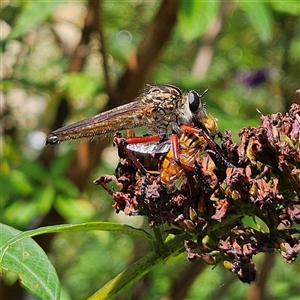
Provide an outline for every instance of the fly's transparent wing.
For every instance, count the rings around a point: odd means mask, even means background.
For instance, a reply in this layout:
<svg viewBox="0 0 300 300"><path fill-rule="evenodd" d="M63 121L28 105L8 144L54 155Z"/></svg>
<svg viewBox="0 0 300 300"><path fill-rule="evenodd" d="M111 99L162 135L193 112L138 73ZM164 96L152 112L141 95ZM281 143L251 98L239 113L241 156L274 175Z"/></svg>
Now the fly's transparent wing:
<svg viewBox="0 0 300 300"><path fill-rule="evenodd" d="M142 101L136 101L99 114L82 120L65 126L56 130L46 138L46 144L56 144L65 140L82 138L83 137L91 137L125 129L148 125L148 117L154 106L150 104L146 106Z"/></svg>

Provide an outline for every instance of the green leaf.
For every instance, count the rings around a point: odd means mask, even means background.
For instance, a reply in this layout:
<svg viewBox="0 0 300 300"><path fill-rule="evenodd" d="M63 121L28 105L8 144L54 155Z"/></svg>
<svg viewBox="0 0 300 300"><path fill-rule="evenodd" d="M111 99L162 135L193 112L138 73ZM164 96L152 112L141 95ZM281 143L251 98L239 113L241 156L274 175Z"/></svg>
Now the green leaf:
<svg viewBox="0 0 300 300"><path fill-rule="evenodd" d="M300 14L300 6L299 1L283 1L273 0L269 0L270 5L274 8L273 9L279 12L288 14L296 16L299 16Z"/></svg>
<svg viewBox="0 0 300 300"><path fill-rule="evenodd" d="M126 270L119 275L119 278L126 274L125 278L122 279L116 287L113 287L113 293L119 292L151 269L157 263L172 256L176 256L184 249L182 240L173 240L168 244L168 248L161 249L152 235L141 229L137 229L131 226L110 222L91 222L72 225L68 224L43 227L36 229L20 233L20 232L12 228L2 224L1 231L3 237L1 242L0 253L0 265L5 269L18 273L20 268L23 272L19 275L21 279L26 278L33 273L34 276L36 274L31 271L38 267L40 273L46 276L43 272L47 273L53 269L52 265L48 266L40 263L40 259L43 263L43 253L37 258L31 247L27 246L28 240L35 245L35 243L27 237L32 237L40 234L57 232L78 231L88 231L95 230L119 232L125 234L134 234L148 239L152 244L155 251L143 259L137 262L128 270ZM38 295L43 299L57 299L58 291L55 296ZM35 264L29 266L22 261L25 260L30 260L33 255ZM52 281L56 282L54 277L49 279L48 287L52 287ZM32 280L34 288L37 281ZM32 286L26 286L31 290ZM111 287L111 281L108 285ZM127 274L130 277L126 278ZM38 284L37 290L40 286Z"/></svg>
<svg viewBox="0 0 300 300"><path fill-rule="evenodd" d="M61 80L59 84L60 84L62 88L63 88L70 98L75 100L78 99L91 99L97 95L101 87L100 87L99 83L99 79L86 73L69 73L71 74L66 74Z"/></svg>
<svg viewBox="0 0 300 300"><path fill-rule="evenodd" d="M95 213L95 209L94 207L90 202L79 199L69 198L63 197L59 195L58 195L56 200L55 203L55 207L56 209L65 219L70 220L90 220Z"/></svg>
<svg viewBox="0 0 300 300"><path fill-rule="evenodd" d="M23 228L31 221L36 217L47 213L50 209L54 200L55 192L52 186L47 186L43 188L36 189L34 194L34 198L27 201L21 200L16 200L3 210L2 216L4 220L4 222L8 222L10 224L14 224L14 226L19 228Z"/></svg>
<svg viewBox="0 0 300 300"><path fill-rule="evenodd" d="M1 181L2 179L1 195L5 200L9 199L16 195L28 195L32 193L33 189L26 175L22 172L18 170L13 170L6 174L2 174L2 176Z"/></svg>
<svg viewBox="0 0 300 300"><path fill-rule="evenodd" d="M59 299L60 291L60 283L54 268L47 256L39 245L31 238L22 239L17 243L5 245L7 242L22 232L3 224L0 224L1 238L1 249L3 245L8 246L1 262L1 268L15 273L20 277L20 282L34 294L43 299Z"/></svg>
<svg viewBox="0 0 300 300"><path fill-rule="evenodd" d="M86 222L88 223L72 224L68 224L49 226L42 227L24 232L19 235L15 237L10 239L6 244L2 243L0 249L0 264L6 252L11 245L12 244L20 241L25 238L47 233L62 232L88 231L96 230L101 231L108 231L119 232L125 234L131 234L143 237L149 240L153 244L154 248L157 247L157 243L151 234L142 229L137 229L131 226L112 222Z"/></svg>
<svg viewBox="0 0 300 300"><path fill-rule="evenodd" d="M64 174L68 167L72 158L72 157L71 153L66 153L66 154L56 158L55 160L51 162L50 171L51 177L54 178L59 178Z"/></svg>
<svg viewBox="0 0 300 300"><path fill-rule="evenodd" d="M47 173L45 169L38 161L34 161L24 158L22 160L18 169L23 172L26 176L27 177L35 180L38 182L43 182L46 177L47 179L48 171Z"/></svg>
<svg viewBox="0 0 300 300"><path fill-rule="evenodd" d="M219 1L205 1L191 0L187 1L185 0L181 0L180 5L178 17L180 30L183 37L186 41L191 41L200 37L201 37L211 23L213 21L214 21L219 11L220 3Z"/></svg>
<svg viewBox="0 0 300 300"><path fill-rule="evenodd" d="M241 9L245 11L249 20L256 31L260 39L264 42L270 42L270 41L272 37L272 30L273 24L274 22L271 14L271 10L269 5L265 3L263 3L259 1L248 1L238 0L239 5Z"/></svg>
<svg viewBox="0 0 300 300"><path fill-rule="evenodd" d="M108 282L88 299L89 300L111 299L115 299L116 295L120 294L126 287L130 286L153 268L160 263L164 262L177 256L185 250L183 244L183 237L178 237L165 244L167 246L161 251L156 252L152 252L147 255L134 263L125 270L117 275L113 279Z"/></svg>
<svg viewBox="0 0 300 300"><path fill-rule="evenodd" d="M113 299L119 294L127 287L132 285L136 281L146 274L158 264L163 261L163 256L155 252L153 252L137 261L124 271L120 273L115 277L107 283L93 295L88 300L112 299Z"/></svg>
<svg viewBox="0 0 300 300"><path fill-rule="evenodd" d="M68 179L63 177L56 177L58 178L53 178L53 182L52 182L58 194L62 194L63 196L75 199L79 198L80 194L80 193L76 185Z"/></svg>
<svg viewBox="0 0 300 300"><path fill-rule="evenodd" d="M16 39L30 31L34 27L40 24L49 18L51 14L58 5L66 1L61 0L51 1L33 1L26 1L21 7L22 11L21 11L9 36L8 35L8 39Z"/></svg>

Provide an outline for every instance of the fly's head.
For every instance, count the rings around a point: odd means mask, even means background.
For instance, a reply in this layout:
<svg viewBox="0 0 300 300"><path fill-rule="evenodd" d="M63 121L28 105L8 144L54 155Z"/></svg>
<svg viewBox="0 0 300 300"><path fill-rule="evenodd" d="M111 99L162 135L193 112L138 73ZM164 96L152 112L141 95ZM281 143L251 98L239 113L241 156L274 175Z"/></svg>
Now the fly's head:
<svg viewBox="0 0 300 300"><path fill-rule="evenodd" d="M178 111L177 124L183 124L192 126L201 124L201 128L202 127L206 129L210 135L215 136L219 132L218 128L217 119L212 116L212 115L208 113L207 108L206 110L205 105L202 101L203 96L207 93L208 89L207 89L201 94L194 90L191 90L185 94L183 96L181 101L178 105ZM178 133L175 129L174 132ZM179 131L180 134L180 128Z"/></svg>
<svg viewBox="0 0 300 300"><path fill-rule="evenodd" d="M208 111L205 106L205 104L202 100L203 96L207 93L208 89L207 89L201 94L193 90L188 92L186 96L187 97L186 104L188 108L192 115L192 122L188 123L182 123L184 124L188 124L199 125L199 124L207 131L210 136L215 136L219 133L218 124L218 120L211 115Z"/></svg>

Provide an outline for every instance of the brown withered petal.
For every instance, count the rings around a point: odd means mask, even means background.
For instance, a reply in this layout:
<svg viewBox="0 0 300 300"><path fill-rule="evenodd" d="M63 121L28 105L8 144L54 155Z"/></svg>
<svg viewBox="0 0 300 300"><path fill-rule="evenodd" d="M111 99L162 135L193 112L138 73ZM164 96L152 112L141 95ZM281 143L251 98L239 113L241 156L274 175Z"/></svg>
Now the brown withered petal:
<svg viewBox="0 0 300 300"><path fill-rule="evenodd" d="M186 250L187 254L187 258L191 261L195 261L201 258L201 256L197 253L192 250L192 248L194 248L196 244L193 242L189 240L188 240L184 242L184 246Z"/></svg>
<svg viewBox="0 0 300 300"><path fill-rule="evenodd" d="M281 250L279 250L282 256L285 260L286 262L291 263L298 257L299 252L300 248L300 244L299 242L293 245L291 245L287 242L285 241L280 242Z"/></svg>
<svg viewBox="0 0 300 300"><path fill-rule="evenodd" d="M220 200L215 203L215 207L216 211L214 215L211 216L211 219L214 220L221 222L222 220L225 216L227 212L229 205L227 199L223 199L221 200Z"/></svg>
<svg viewBox="0 0 300 300"><path fill-rule="evenodd" d="M291 221L294 221L299 224L300 222L300 208L299 204L298 206L291 204L289 204L286 210L288 214L290 217Z"/></svg>
<svg viewBox="0 0 300 300"><path fill-rule="evenodd" d="M297 141L295 140L299 139L300 126L300 112L295 116L297 117L293 123L292 126L292 131L291 129L290 135L291 139Z"/></svg>
<svg viewBox="0 0 300 300"><path fill-rule="evenodd" d="M228 186L232 189L243 191L243 189L245 186L246 188L249 183L245 173L245 169L243 168L227 168L226 173L226 178L224 182Z"/></svg>

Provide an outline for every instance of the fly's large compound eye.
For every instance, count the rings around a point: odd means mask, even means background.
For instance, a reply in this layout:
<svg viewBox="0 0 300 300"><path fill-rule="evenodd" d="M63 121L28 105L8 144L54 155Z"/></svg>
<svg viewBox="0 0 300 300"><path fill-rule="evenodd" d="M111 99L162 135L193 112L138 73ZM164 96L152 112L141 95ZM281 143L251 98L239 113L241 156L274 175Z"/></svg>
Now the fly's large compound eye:
<svg viewBox="0 0 300 300"><path fill-rule="evenodd" d="M195 113L199 107L200 102L200 98L197 92L195 91L190 91L188 95L189 103L189 107L192 113Z"/></svg>

